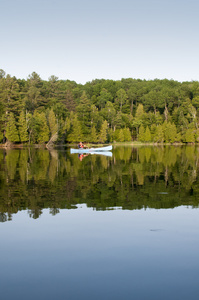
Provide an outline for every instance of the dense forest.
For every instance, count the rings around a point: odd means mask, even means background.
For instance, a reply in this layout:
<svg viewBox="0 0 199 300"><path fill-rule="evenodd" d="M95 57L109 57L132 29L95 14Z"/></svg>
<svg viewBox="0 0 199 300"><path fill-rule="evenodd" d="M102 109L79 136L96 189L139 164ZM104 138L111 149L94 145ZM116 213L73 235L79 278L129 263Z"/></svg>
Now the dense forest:
<svg viewBox="0 0 199 300"><path fill-rule="evenodd" d="M144 80L128 78L117 81L101 79L94 80L83 85L70 80L60 80L55 76L51 76L48 81L42 80L38 74L34 72L25 80L12 77L1 69L0 74L0 143L8 142L22 144L45 144L50 142L59 144L74 143L81 141L95 143L137 141L141 142L168 143L192 143L199 142L199 130L198 126L199 116L199 81L181 82L171 80Z"/></svg>

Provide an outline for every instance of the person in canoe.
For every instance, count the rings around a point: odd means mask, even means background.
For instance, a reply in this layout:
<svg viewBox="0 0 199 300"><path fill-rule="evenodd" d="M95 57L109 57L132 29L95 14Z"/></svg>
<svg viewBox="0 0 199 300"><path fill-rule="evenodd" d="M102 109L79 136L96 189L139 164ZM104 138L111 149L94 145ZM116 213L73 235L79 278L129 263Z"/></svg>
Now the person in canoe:
<svg viewBox="0 0 199 300"><path fill-rule="evenodd" d="M79 142L78 147L79 149L83 149L84 147L83 143L81 142Z"/></svg>
<svg viewBox="0 0 199 300"><path fill-rule="evenodd" d="M88 146L84 145L81 141L78 145L78 148L81 149L88 148Z"/></svg>

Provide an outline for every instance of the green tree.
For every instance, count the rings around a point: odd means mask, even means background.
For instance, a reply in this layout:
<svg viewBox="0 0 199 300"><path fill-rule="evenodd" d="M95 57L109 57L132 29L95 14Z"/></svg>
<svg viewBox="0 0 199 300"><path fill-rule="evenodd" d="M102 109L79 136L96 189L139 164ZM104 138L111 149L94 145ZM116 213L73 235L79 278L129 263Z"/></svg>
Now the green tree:
<svg viewBox="0 0 199 300"><path fill-rule="evenodd" d="M134 80L131 84L131 85L127 91L130 107L130 111L132 115L134 112L134 107L135 109L138 103L139 103L142 96L144 92L144 90L142 86L143 85L141 81L136 81Z"/></svg>
<svg viewBox="0 0 199 300"><path fill-rule="evenodd" d="M124 107L125 104L126 106L128 97L124 89L123 90L122 88L118 90L116 94L116 96L115 103L118 104L120 111L121 112L123 111Z"/></svg>
<svg viewBox="0 0 199 300"><path fill-rule="evenodd" d="M69 112L73 111L74 113L76 109L76 103L75 103L72 91L68 90L66 91L65 100L65 105Z"/></svg>
<svg viewBox="0 0 199 300"><path fill-rule="evenodd" d="M147 126L144 134L144 138L145 142L150 142L151 140L151 133L149 127Z"/></svg>
<svg viewBox="0 0 199 300"><path fill-rule="evenodd" d="M68 142L78 142L83 140L83 136L82 132L81 125L77 117L77 115L74 115L74 119L71 121L72 127L72 129L67 138Z"/></svg>
<svg viewBox="0 0 199 300"><path fill-rule="evenodd" d="M24 112L23 110L20 114L19 118L18 127L19 134L20 140L22 143L25 142L29 141L28 140L28 131L27 124Z"/></svg>
<svg viewBox="0 0 199 300"><path fill-rule="evenodd" d="M56 117L53 110L51 109L48 116L48 120L50 131L51 137L57 133L58 131L58 123L56 119Z"/></svg>
<svg viewBox="0 0 199 300"><path fill-rule="evenodd" d="M189 109L188 107L190 122L191 122L193 123L195 128L199 128L198 127L197 112L195 107L191 105L189 105Z"/></svg>
<svg viewBox="0 0 199 300"><path fill-rule="evenodd" d="M95 105L91 105L91 129L93 125L95 125L97 132L101 127L101 123L102 125L103 119L101 115L100 116L98 109Z"/></svg>
<svg viewBox="0 0 199 300"><path fill-rule="evenodd" d="M82 125L82 128L83 134L87 135L90 133L91 123L91 107L90 102L87 96L85 91L83 91L82 96L81 96L79 105L77 107L78 118Z"/></svg>
<svg viewBox="0 0 199 300"><path fill-rule="evenodd" d="M102 115L104 119L106 119L110 127L113 128L114 124L114 120L116 115L116 111L114 107L113 103L112 103L109 101L108 101L105 106L106 107L101 110L101 115Z"/></svg>
<svg viewBox="0 0 199 300"><path fill-rule="evenodd" d="M150 90L149 93L145 94L142 98L142 100L145 106L145 108L148 112L148 110L153 110L156 115L157 109L158 107L159 109L164 107L164 96L162 92L161 91L161 86L159 85L160 86L156 86L155 89Z"/></svg>
<svg viewBox="0 0 199 300"><path fill-rule="evenodd" d="M139 133L138 138L139 141L144 142L145 140L145 130L143 125L141 125L139 129Z"/></svg>
<svg viewBox="0 0 199 300"><path fill-rule="evenodd" d="M16 126L16 122L14 116L14 114L12 113L10 113L8 119L6 130L6 138L11 142L19 142L19 138L18 131Z"/></svg>
<svg viewBox="0 0 199 300"><path fill-rule="evenodd" d="M16 116L14 117L18 117L19 113L20 110L21 112L22 106L22 102L21 95L19 91L19 86L17 81L15 77L10 77L12 76L8 75L4 78L0 79L0 98L3 110L5 115L4 118L6 121L6 116L11 112Z"/></svg>
<svg viewBox="0 0 199 300"><path fill-rule="evenodd" d="M98 138L97 134L96 129L94 124L91 129L90 142L97 143L98 139Z"/></svg>
<svg viewBox="0 0 199 300"><path fill-rule="evenodd" d="M45 113L42 112L39 116L40 118L40 128L38 137L38 141L39 143L43 143L48 142L49 138L49 128L47 122L46 116Z"/></svg>
<svg viewBox="0 0 199 300"><path fill-rule="evenodd" d="M185 137L185 141L188 143L194 143L195 141L195 137L194 130L192 129L188 129L186 132Z"/></svg>
<svg viewBox="0 0 199 300"><path fill-rule="evenodd" d="M117 129L123 128L126 124L124 118L125 114L124 114L120 111L118 111L113 121L114 129L118 128Z"/></svg>
<svg viewBox="0 0 199 300"><path fill-rule="evenodd" d="M141 104L139 104L136 110L135 118L133 120L133 126L136 130L137 138L139 133L140 132L138 132L141 125L143 125L143 121L144 117L145 114L143 105Z"/></svg>
<svg viewBox="0 0 199 300"><path fill-rule="evenodd" d="M199 95L195 96L192 100L192 105L197 109L199 109Z"/></svg>
<svg viewBox="0 0 199 300"><path fill-rule="evenodd" d="M162 125L158 125L156 128L156 130L154 136L154 142L161 143L164 141L164 131Z"/></svg>
<svg viewBox="0 0 199 300"><path fill-rule="evenodd" d="M42 91L43 83L39 75L35 72L34 72L30 75L29 76L26 85L26 92L24 100L25 102L26 108L29 112L34 113L34 110L37 108L45 105L47 101L47 98L46 100L44 96L43 98Z"/></svg>
<svg viewBox="0 0 199 300"><path fill-rule="evenodd" d="M58 134L58 138L61 143L62 143L66 142L67 138L67 136L70 132L70 131L72 124L72 120L74 119L74 115L73 110L70 114L70 117L66 117L65 121L61 119L59 123Z"/></svg>
<svg viewBox="0 0 199 300"><path fill-rule="evenodd" d="M166 123L164 125L164 130L165 142L170 143L175 143L173 142L177 141L177 130L175 124L171 124L170 122Z"/></svg>
<svg viewBox="0 0 199 300"><path fill-rule="evenodd" d="M100 109L104 108L107 102L112 102L113 97L112 97L111 93L109 93L105 88L102 88L101 92L100 90L100 96L97 97L97 105Z"/></svg>
<svg viewBox="0 0 199 300"><path fill-rule="evenodd" d="M38 137L41 125L41 121L39 115L39 114L36 110L33 115L30 113L27 114L28 131L29 133L29 143L33 144L38 142Z"/></svg>
<svg viewBox="0 0 199 300"><path fill-rule="evenodd" d="M120 129L119 131L118 138L119 143L120 142L124 142L124 134L123 129Z"/></svg>
<svg viewBox="0 0 199 300"><path fill-rule="evenodd" d="M124 128L123 131L124 137L124 141L126 141L127 142L132 140L131 134L129 128Z"/></svg>
<svg viewBox="0 0 199 300"><path fill-rule="evenodd" d="M107 140L107 135L108 125L106 120L105 120L102 125L99 135L99 142L101 143L105 143Z"/></svg>

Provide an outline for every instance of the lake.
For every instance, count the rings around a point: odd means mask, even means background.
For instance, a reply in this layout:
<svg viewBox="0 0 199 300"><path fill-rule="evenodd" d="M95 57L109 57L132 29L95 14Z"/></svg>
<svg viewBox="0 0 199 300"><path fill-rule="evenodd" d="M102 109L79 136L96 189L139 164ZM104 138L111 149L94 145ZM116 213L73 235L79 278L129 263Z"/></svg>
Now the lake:
<svg viewBox="0 0 199 300"><path fill-rule="evenodd" d="M199 299L199 262L198 258L199 244L199 147L192 146L132 147L114 146L112 156L98 155L88 155L82 158L75 154L70 154L68 147L52 150L30 148L24 149L0 150L0 232L1 248L0 263L1 267L0 276L1 299L133 299L137 300L148 299Z"/></svg>

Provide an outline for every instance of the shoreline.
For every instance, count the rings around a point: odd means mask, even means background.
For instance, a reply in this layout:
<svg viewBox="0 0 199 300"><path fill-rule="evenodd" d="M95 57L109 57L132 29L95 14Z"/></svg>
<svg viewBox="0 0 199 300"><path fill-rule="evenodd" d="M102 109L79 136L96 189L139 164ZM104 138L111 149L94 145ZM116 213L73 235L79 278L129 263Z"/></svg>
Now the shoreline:
<svg viewBox="0 0 199 300"><path fill-rule="evenodd" d="M86 144L90 147L98 147L110 145L115 146L133 146L131 147L140 146L197 146L199 143L174 143L152 143L132 142L112 142L114 143L100 144ZM50 150L63 147L76 147L77 145L76 143L70 144L56 144L51 147L48 147L47 144L35 144L31 145L27 144L16 144L10 143L8 144L0 144L0 149L16 149L33 148L37 148L46 149Z"/></svg>

